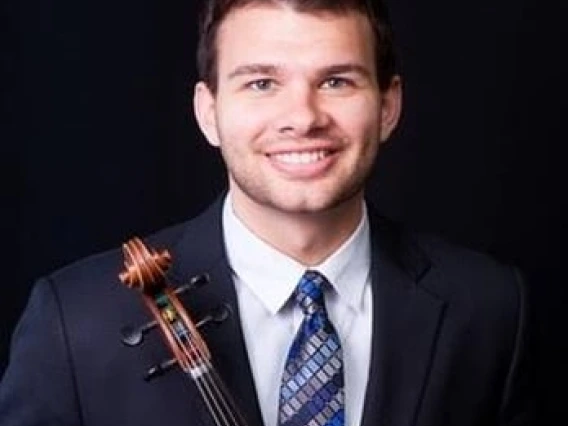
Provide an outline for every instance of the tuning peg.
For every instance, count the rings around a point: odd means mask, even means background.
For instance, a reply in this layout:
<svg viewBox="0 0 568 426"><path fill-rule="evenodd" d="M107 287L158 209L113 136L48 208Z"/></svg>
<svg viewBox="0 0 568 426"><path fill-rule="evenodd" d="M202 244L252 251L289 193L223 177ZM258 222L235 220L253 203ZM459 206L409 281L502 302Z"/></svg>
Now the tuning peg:
<svg viewBox="0 0 568 426"><path fill-rule="evenodd" d="M136 346L142 343L145 334L159 324L155 320L138 327L136 327L129 325L124 326L120 331L122 337L121 340L126 346ZM200 287L210 282L209 274L205 273L203 274L197 275L191 278L189 282L178 287L173 291L177 295L191 289ZM220 322L209 316L203 319L206 320L204 324L211 321Z"/></svg>
<svg viewBox="0 0 568 426"><path fill-rule="evenodd" d="M132 326L128 325L123 327L120 331L122 336L121 340L125 345L133 347L139 345L143 340L144 335L149 331L157 326L158 322L154 320L136 328Z"/></svg>
<svg viewBox="0 0 568 426"><path fill-rule="evenodd" d="M148 369L144 377L144 381L149 381L164 374L174 366L178 361L174 358L169 360L168 360L161 363L153 366Z"/></svg>
<svg viewBox="0 0 568 426"><path fill-rule="evenodd" d="M174 290L174 294L181 294L191 289L197 288L203 286L211 281L209 275L206 273L198 275L191 278L189 282L181 285Z"/></svg>
<svg viewBox="0 0 568 426"><path fill-rule="evenodd" d="M196 327L200 328L204 326L209 323L219 324L223 322L227 319L231 312L231 307L227 304L222 304L218 306L207 315L198 322L196 323Z"/></svg>
<svg viewBox="0 0 568 426"><path fill-rule="evenodd" d="M197 323L195 327L200 328L210 323L219 324L226 320L232 311L228 304L221 304L214 309ZM149 381L164 374L174 366L175 366L178 361L174 358L153 366L148 369L144 377L144 381ZM154 321L130 333L129 337L135 342L132 346L141 342L142 336L148 329L155 327ZM145 327L149 327L146 331L142 331Z"/></svg>

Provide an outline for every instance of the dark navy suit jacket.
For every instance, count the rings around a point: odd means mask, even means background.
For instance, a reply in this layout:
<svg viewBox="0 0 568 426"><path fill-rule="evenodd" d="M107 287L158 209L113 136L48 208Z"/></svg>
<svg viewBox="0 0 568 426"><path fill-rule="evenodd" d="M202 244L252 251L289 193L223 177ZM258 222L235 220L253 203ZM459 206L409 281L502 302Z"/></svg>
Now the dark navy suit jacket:
<svg viewBox="0 0 568 426"><path fill-rule="evenodd" d="M371 212L373 313L372 356L362 426L459 426L528 425L531 402L527 342L528 314L526 289L515 270L485 256L429 236L414 234ZM9 365L0 384L0 426L104 426L213 425L192 382L178 368L148 383L141 378L148 367L171 357L159 333L150 333L143 344L134 348L122 345L119 330L126 325L142 324L151 319L139 295L119 282L118 275L124 268L121 249L85 259L38 281L13 337ZM222 303L230 304L233 314L221 324L202 330L216 364L250 426L261 426L262 422L239 319L239 314L230 269L225 255L221 224L221 201L217 202L198 218L148 237L146 243L158 249L168 248L174 261L168 275L173 283L182 283L206 271L213 282L182 298L196 320Z"/></svg>

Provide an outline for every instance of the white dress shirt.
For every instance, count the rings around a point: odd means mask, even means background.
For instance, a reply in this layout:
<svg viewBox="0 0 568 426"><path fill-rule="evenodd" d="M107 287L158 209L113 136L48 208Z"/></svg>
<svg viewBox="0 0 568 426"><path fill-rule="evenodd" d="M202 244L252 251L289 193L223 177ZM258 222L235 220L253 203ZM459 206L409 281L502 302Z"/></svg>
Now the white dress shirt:
<svg viewBox="0 0 568 426"><path fill-rule="evenodd" d="M234 214L229 193L225 201L223 211L223 231L229 263L232 270L238 300L241 323L261 411L265 426L277 426L281 377L288 351L303 318L301 310L290 298L306 267L275 249L251 232ZM366 209L364 214L356 230L340 248L319 265L309 267L324 274L332 285L334 290L325 292L326 305L330 319L338 331L344 355L345 403L346 426L360 426L369 369L371 341L372 304L370 278L370 233Z"/></svg>

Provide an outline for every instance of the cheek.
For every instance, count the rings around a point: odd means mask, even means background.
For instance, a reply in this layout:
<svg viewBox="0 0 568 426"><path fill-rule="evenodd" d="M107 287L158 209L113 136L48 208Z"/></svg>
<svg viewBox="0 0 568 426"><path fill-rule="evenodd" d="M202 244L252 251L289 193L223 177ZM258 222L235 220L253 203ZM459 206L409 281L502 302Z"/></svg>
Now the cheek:
<svg viewBox="0 0 568 426"><path fill-rule="evenodd" d="M266 130L270 121L266 117L266 111L261 108L257 108L245 103L232 102L224 104L223 108L219 110L217 115L219 132L222 140L228 140L233 143L244 144L252 143L262 135Z"/></svg>
<svg viewBox="0 0 568 426"><path fill-rule="evenodd" d="M380 123L375 110L372 105L364 103L361 103L354 105L342 114L338 119L338 124L351 140L364 145L369 142L372 143L378 140Z"/></svg>

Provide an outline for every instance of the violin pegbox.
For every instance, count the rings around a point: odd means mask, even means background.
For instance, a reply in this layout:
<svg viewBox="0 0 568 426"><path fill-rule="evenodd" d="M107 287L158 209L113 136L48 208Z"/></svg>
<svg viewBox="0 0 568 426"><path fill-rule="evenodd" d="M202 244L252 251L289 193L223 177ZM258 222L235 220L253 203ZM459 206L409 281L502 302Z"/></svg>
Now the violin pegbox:
<svg viewBox="0 0 568 426"><path fill-rule="evenodd" d="M152 321L137 327L126 326L121 329L122 341L126 346L137 346L143 342L144 335L158 326L174 357L150 368L144 378L150 379L161 374L173 366L178 365L188 374L206 369L209 364L210 354L208 347L199 332L198 327L219 318L219 314L207 316L196 325L176 295L188 290L199 287L209 282L209 277L205 274L194 277L189 282L174 289L167 280L166 272L171 264L171 256L167 250L159 252L145 246L141 239L136 237L123 244L124 265L125 270L119 274L120 281L129 288L140 290L145 304L154 317Z"/></svg>

